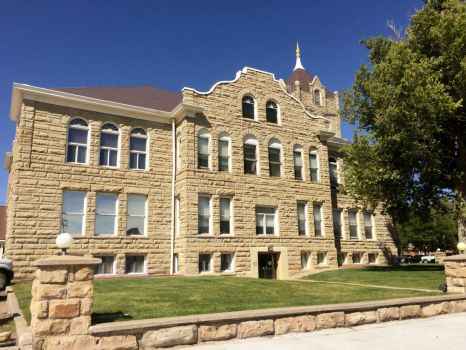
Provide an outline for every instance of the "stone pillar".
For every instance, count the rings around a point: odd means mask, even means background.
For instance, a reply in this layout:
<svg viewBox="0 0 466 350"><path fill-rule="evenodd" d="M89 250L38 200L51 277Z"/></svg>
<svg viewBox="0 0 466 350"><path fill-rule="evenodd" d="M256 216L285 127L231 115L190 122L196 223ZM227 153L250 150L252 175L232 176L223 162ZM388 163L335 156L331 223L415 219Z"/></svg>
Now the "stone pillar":
<svg viewBox="0 0 466 350"><path fill-rule="evenodd" d="M93 277L95 265L101 263L101 259L88 257L67 256L57 256L38 260L34 264L37 268L32 287L32 296L30 308L31 312L31 325L33 336L33 350L39 350L53 348L50 344L57 344L68 341L70 337L75 340L81 337L88 338L89 330L91 323L91 314L93 291Z"/></svg>
<svg viewBox="0 0 466 350"><path fill-rule="evenodd" d="M459 293L466 293L466 253L461 255L449 256L444 259L446 279L448 290L448 292Z"/></svg>

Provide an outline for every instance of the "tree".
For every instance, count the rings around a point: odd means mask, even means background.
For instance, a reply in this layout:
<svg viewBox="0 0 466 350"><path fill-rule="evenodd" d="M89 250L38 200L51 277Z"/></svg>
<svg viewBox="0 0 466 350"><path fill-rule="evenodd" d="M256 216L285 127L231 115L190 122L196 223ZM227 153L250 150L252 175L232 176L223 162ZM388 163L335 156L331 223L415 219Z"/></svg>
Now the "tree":
<svg viewBox="0 0 466 350"><path fill-rule="evenodd" d="M417 250L425 252L437 250L439 248L442 250L454 250L457 243L457 232L456 217L453 204L447 201L443 201L441 207L437 209L431 209L424 212L410 212L406 220L402 223L396 225L398 231L400 235L400 246L401 250L406 249L409 245L413 245Z"/></svg>
<svg viewBox="0 0 466 350"><path fill-rule="evenodd" d="M344 149L345 159L345 190L368 205L376 206L381 202L384 209L397 220L405 219L409 211L439 206L446 197L455 196L458 222L458 237L465 241L466 205L466 185L465 181L466 159L466 3L459 0L425 0L425 6L411 17L409 26L401 38L376 37L362 42L370 49L369 64L361 66L350 89L343 92L342 118L356 126L353 144Z"/></svg>

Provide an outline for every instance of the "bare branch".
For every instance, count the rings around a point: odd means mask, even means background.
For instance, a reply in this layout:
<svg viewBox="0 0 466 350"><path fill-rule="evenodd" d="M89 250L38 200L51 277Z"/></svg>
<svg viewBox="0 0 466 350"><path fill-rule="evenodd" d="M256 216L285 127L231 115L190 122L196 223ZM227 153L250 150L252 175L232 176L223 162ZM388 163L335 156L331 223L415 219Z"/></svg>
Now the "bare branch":
<svg viewBox="0 0 466 350"><path fill-rule="evenodd" d="M396 25L393 20L388 20L387 23L388 28L390 28L393 32L395 36L394 40L397 41L399 41L403 39L404 35L404 29L402 26L398 27Z"/></svg>

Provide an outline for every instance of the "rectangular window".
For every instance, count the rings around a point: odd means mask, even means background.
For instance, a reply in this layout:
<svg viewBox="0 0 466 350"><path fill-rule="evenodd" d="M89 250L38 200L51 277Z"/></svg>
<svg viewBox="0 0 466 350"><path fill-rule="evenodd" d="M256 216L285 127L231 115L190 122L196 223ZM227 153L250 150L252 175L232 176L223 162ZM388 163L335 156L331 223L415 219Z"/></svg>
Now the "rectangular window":
<svg viewBox="0 0 466 350"><path fill-rule="evenodd" d="M145 271L145 256L143 255L127 255L125 261L125 273L130 274L137 274L144 273Z"/></svg>
<svg viewBox="0 0 466 350"><path fill-rule="evenodd" d="M89 130L87 124L84 120L78 119L74 119L74 124L72 120L68 132L67 158L67 162L74 163L78 163L85 164L87 161L87 154L88 132Z"/></svg>
<svg viewBox="0 0 466 350"><path fill-rule="evenodd" d="M176 221L175 225L176 231L176 236L179 236L181 231L181 226L180 207L180 199L178 196L175 200L175 205Z"/></svg>
<svg viewBox="0 0 466 350"><path fill-rule="evenodd" d="M373 229L372 214L369 212L364 212L364 228L366 239L373 239Z"/></svg>
<svg viewBox="0 0 466 350"><path fill-rule="evenodd" d="M177 154L176 167L177 171L181 171L182 163L182 141L180 136L178 136L177 141Z"/></svg>
<svg viewBox="0 0 466 350"><path fill-rule="evenodd" d="M233 254L229 253L222 253L221 256L221 272L232 272L233 270Z"/></svg>
<svg viewBox="0 0 466 350"><path fill-rule="evenodd" d="M355 264L359 264L361 261L361 254L359 253L353 253L352 256L352 262Z"/></svg>
<svg viewBox="0 0 466 350"><path fill-rule="evenodd" d="M220 234L230 234L232 233L231 226L231 198L223 197L225 198L220 198Z"/></svg>
<svg viewBox="0 0 466 350"><path fill-rule="evenodd" d="M345 264L346 260L346 253L340 252L338 253L337 254L337 258L338 266L343 266L341 265Z"/></svg>
<svg viewBox="0 0 466 350"><path fill-rule="evenodd" d="M317 154L315 151L311 151L310 156L309 154L310 160L310 178L312 182L318 182L318 163Z"/></svg>
<svg viewBox="0 0 466 350"><path fill-rule="evenodd" d="M175 274L179 273L179 257L177 253L175 253L173 259L173 271Z"/></svg>
<svg viewBox="0 0 466 350"><path fill-rule="evenodd" d="M357 211L353 210L349 210L348 213L349 222L349 226L350 238L358 238L358 228L357 215Z"/></svg>
<svg viewBox="0 0 466 350"><path fill-rule="evenodd" d="M98 265L95 266L94 273L96 275L103 275L114 274L114 272L115 256L96 256L96 257L101 259L102 263Z"/></svg>
<svg viewBox="0 0 466 350"><path fill-rule="evenodd" d="M211 263L212 255L210 254L199 254L199 273L206 272L211 272Z"/></svg>
<svg viewBox="0 0 466 350"><path fill-rule="evenodd" d="M247 174L252 174L256 175L257 173L257 168L256 149L256 145L246 144L244 144L244 173Z"/></svg>
<svg viewBox="0 0 466 350"><path fill-rule="evenodd" d="M298 232L299 236L303 236L307 235L307 218L306 211L307 213L306 203L298 203L297 206L298 226Z"/></svg>
<svg viewBox="0 0 466 350"><path fill-rule="evenodd" d="M138 128L131 130L130 143L130 163L129 165L130 169L135 169L144 170L146 169L147 147L147 135L145 130Z"/></svg>
<svg viewBox="0 0 466 350"><path fill-rule="evenodd" d="M84 222L85 212L85 202L86 194L85 192L71 191L65 191L63 194L62 212L61 219L61 230L63 233L67 233L75 235L83 235Z"/></svg>
<svg viewBox="0 0 466 350"><path fill-rule="evenodd" d="M375 253L368 253L368 263L371 264L375 264L377 259L377 254Z"/></svg>
<svg viewBox="0 0 466 350"><path fill-rule="evenodd" d="M325 263L326 261L326 253L324 252L321 252L317 253L317 264L320 265Z"/></svg>
<svg viewBox="0 0 466 350"><path fill-rule="evenodd" d="M305 252L301 252L301 268L304 269L308 269L309 267L309 257L310 257L309 253Z"/></svg>
<svg viewBox="0 0 466 350"><path fill-rule="evenodd" d="M264 207L256 207L256 235L274 235L276 232L276 208Z"/></svg>
<svg viewBox="0 0 466 350"><path fill-rule="evenodd" d="M218 153L219 151L218 158L218 163L219 171L223 171L228 172L229 170L229 141L227 140L219 140L219 148Z"/></svg>
<svg viewBox="0 0 466 350"><path fill-rule="evenodd" d="M198 140L198 168L201 169L209 169L209 138L207 137L199 137Z"/></svg>
<svg viewBox="0 0 466 350"><path fill-rule="evenodd" d="M314 216L314 220L315 236L319 237L323 236L322 221L322 205L320 204L314 204L313 206Z"/></svg>
<svg viewBox="0 0 466 350"><path fill-rule="evenodd" d="M209 234L211 233L210 229L211 213L211 197L209 196L199 196L198 201L198 233L201 234Z"/></svg>
<svg viewBox="0 0 466 350"><path fill-rule="evenodd" d="M269 152L269 175L272 177L281 177L281 148L270 147L268 148Z"/></svg>
<svg viewBox="0 0 466 350"><path fill-rule="evenodd" d="M118 196L115 194L102 193L98 193L96 197L96 204L95 227L95 235L115 235L116 233L117 202Z"/></svg>
<svg viewBox="0 0 466 350"><path fill-rule="evenodd" d="M302 158L302 151L295 151L293 152L294 156L294 167L295 179L302 180L303 178L302 169L303 165Z"/></svg>
<svg viewBox="0 0 466 350"><path fill-rule="evenodd" d="M105 124L102 128L101 132L100 143L100 152L99 165L103 166L116 167L118 160L118 150L119 136L118 131L103 129L110 124Z"/></svg>
<svg viewBox="0 0 466 350"><path fill-rule="evenodd" d="M146 212L147 196L143 195L128 195L127 206L128 204L127 213L127 227L126 231L127 235L146 235Z"/></svg>
<svg viewBox="0 0 466 350"><path fill-rule="evenodd" d="M342 227L342 218L341 220L342 215L342 211L338 209L334 209L332 212L333 216L333 220L334 234L335 238L343 238Z"/></svg>

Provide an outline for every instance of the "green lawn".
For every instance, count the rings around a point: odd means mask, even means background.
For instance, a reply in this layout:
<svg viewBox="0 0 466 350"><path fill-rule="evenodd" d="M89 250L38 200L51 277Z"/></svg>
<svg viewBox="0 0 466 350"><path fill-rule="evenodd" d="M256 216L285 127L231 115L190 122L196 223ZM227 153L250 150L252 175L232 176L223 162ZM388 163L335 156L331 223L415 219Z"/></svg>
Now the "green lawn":
<svg viewBox="0 0 466 350"><path fill-rule="evenodd" d="M283 281L228 277L180 277L176 278L130 278L99 280L95 280L95 295L93 311L93 322L96 323L127 319L139 319L196 314L278 307L327 304L430 295L429 293L339 285L333 285L300 281ZM20 305L29 321L30 283L21 283L13 286Z"/></svg>
<svg viewBox="0 0 466 350"><path fill-rule="evenodd" d="M342 269L324 272L304 277L310 279L317 281L325 281L378 285L409 288L432 289L437 289L439 285L446 282L445 274L443 265L435 264L408 264L406 265L387 267L369 267L358 269Z"/></svg>

